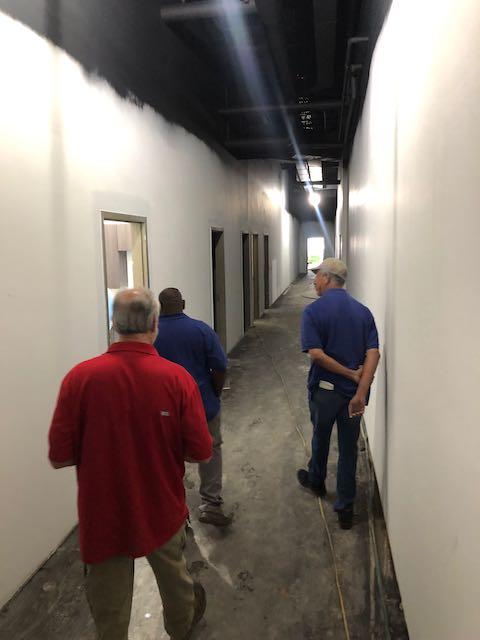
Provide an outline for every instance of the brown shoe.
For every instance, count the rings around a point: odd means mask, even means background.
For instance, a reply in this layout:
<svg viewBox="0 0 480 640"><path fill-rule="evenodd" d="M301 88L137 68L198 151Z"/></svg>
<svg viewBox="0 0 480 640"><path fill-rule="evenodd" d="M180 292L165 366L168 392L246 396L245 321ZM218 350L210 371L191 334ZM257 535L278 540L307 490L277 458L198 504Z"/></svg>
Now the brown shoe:
<svg viewBox="0 0 480 640"><path fill-rule="evenodd" d="M226 515L220 510L201 510L199 517L199 522L206 524L210 524L219 527L224 527L228 526L232 523L233 517L232 515Z"/></svg>
<svg viewBox="0 0 480 640"><path fill-rule="evenodd" d="M203 618L206 608L206 594L204 589L202 585L198 582L194 582L193 585L195 599L194 606L194 613L191 625L189 630L183 640L188 640L191 636L195 628L199 621Z"/></svg>

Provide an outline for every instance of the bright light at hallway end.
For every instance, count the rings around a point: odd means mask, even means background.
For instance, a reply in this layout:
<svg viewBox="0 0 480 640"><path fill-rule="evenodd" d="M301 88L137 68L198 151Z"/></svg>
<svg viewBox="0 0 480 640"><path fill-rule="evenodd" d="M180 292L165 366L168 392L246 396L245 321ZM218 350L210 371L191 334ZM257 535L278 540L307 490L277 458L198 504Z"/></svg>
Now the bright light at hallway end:
<svg viewBox="0 0 480 640"><path fill-rule="evenodd" d="M316 207L320 204L321 198L320 194L316 192L312 191L310 191L308 198L309 203L312 207Z"/></svg>

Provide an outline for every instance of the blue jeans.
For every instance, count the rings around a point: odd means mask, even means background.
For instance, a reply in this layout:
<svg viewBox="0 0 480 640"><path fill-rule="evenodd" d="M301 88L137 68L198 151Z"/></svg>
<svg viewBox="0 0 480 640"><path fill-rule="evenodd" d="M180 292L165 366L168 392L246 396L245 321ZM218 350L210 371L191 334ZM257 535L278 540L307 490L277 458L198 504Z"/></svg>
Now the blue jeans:
<svg viewBox="0 0 480 640"><path fill-rule="evenodd" d="M313 427L312 446L312 456L308 464L309 479L312 485L321 485L325 480L327 472L327 465L332 429L335 421L337 424L339 456L337 468L337 499L334 506L337 511L354 503L356 488L357 443L359 435L361 417L349 418L348 413L349 399L334 391L318 388L309 392L309 402L311 418Z"/></svg>

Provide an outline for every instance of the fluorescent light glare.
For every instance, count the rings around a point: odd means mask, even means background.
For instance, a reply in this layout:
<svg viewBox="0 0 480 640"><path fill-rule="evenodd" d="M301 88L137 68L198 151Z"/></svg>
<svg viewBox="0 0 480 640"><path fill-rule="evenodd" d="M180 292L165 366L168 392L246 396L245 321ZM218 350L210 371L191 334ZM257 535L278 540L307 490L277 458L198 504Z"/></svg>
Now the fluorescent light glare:
<svg viewBox="0 0 480 640"><path fill-rule="evenodd" d="M316 207L320 204L321 198L319 193L315 192L313 190L309 192L308 200L310 204L312 207Z"/></svg>
<svg viewBox="0 0 480 640"><path fill-rule="evenodd" d="M274 189L266 189L265 192L270 201L276 206L284 208L285 206L285 199L284 192L278 189L272 188Z"/></svg>

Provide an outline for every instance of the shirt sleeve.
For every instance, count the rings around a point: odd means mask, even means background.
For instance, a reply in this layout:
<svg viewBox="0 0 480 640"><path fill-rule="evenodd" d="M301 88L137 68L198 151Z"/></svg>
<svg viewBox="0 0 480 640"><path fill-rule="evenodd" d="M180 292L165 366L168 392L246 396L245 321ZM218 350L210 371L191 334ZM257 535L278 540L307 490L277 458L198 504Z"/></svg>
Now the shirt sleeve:
<svg viewBox="0 0 480 640"><path fill-rule="evenodd" d="M373 315L369 313L368 325L367 334L367 350L372 349L379 349L379 340L378 333Z"/></svg>
<svg viewBox="0 0 480 640"><path fill-rule="evenodd" d="M71 460L76 461L76 446L78 427L78 416L76 415L75 404L73 400L73 388L71 372L62 381L59 393L49 432L49 457L50 461L58 463L66 462Z"/></svg>
<svg viewBox="0 0 480 640"><path fill-rule="evenodd" d="M189 374L182 380L183 388L181 414L182 437L184 448L184 456L196 460L205 460L212 456L212 438L209 432L204 407L197 384Z"/></svg>
<svg viewBox="0 0 480 640"><path fill-rule="evenodd" d="M206 337L207 361L207 365L211 370L222 371L226 370L228 361L217 334L213 329L209 328L208 334Z"/></svg>
<svg viewBox="0 0 480 640"><path fill-rule="evenodd" d="M304 310L302 315L301 330L301 343L302 351L307 353L309 349L319 348L324 349L324 344L318 324L314 322L310 309L308 308Z"/></svg>

